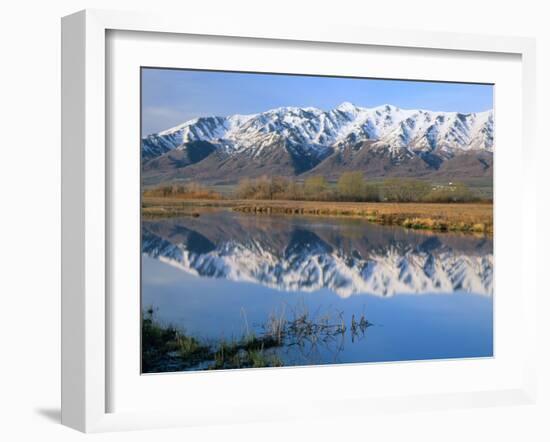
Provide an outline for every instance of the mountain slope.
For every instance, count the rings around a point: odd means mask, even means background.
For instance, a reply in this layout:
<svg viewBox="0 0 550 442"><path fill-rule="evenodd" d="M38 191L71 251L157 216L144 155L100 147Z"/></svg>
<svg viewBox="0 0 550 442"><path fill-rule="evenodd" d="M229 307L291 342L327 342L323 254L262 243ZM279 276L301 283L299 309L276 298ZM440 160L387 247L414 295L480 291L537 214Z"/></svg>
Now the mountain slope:
<svg viewBox="0 0 550 442"><path fill-rule="evenodd" d="M368 174L377 171L379 177L388 174L412 176L428 174L438 170L447 161L464 153L477 154L484 153L487 162L493 151L493 111L467 114L421 110L405 110L389 105L369 109L356 106L350 103L343 103L329 112L314 108L283 107L252 115L235 115L227 117L204 117L191 120L176 127L142 138L142 158L145 176L215 180L236 180L244 176L255 176L259 173L294 176L309 172L324 173L335 164L341 170L362 170ZM215 153L216 160L194 167ZM201 153L199 142L206 143ZM189 155L192 148L194 155Z"/></svg>

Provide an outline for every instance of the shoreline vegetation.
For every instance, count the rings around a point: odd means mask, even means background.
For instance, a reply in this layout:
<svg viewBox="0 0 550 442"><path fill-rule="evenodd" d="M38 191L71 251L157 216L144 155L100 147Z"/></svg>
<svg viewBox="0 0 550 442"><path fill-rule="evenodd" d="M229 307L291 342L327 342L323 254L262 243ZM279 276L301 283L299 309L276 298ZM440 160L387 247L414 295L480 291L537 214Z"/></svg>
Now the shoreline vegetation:
<svg viewBox="0 0 550 442"><path fill-rule="evenodd" d="M142 372L147 373L190 370L199 368L211 370L229 368L254 368L282 366L282 362L269 350L281 344L275 338L269 335L258 337L251 333L246 334L239 339L223 340L214 345L189 335L183 330L172 325L164 325L157 321L154 315L154 310L151 306L142 315Z"/></svg>
<svg viewBox="0 0 550 442"><path fill-rule="evenodd" d="M172 325L164 325L155 318L155 309L151 306L142 313L142 372L147 373L204 369L211 370L224 369L280 367L285 365L276 350L288 346L307 350L308 354L312 348L322 347L338 352L346 335L350 336L352 343L363 338L368 328L374 325L366 319L364 312L356 317L352 314L351 323L344 320L343 312L338 311L321 313L312 313L303 305L290 310L288 316L284 305L279 309L271 312L264 323L255 330L250 330L244 309L240 310L244 327L242 337L210 341L191 336L183 329Z"/></svg>
<svg viewBox="0 0 550 442"><path fill-rule="evenodd" d="M262 177L254 179L244 179L224 193L196 183L163 185L145 190L142 195L142 215L149 218L160 218L174 216L199 216L203 210L222 209L256 215L296 215L352 217L383 225L392 225L412 229L474 233L491 235L493 231L493 200L483 198L471 188L462 183L435 184L415 179L400 179L394 178L374 183L365 182L362 173L346 172L334 183L329 183L321 176L311 177L302 182L280 177Z"/></svg>

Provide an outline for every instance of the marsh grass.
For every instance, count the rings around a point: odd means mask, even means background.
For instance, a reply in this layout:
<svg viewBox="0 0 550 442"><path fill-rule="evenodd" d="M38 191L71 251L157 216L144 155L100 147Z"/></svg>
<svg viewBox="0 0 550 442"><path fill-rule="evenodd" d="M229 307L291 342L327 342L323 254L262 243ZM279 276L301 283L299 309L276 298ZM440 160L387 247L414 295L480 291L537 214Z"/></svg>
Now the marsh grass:
<svg viewBox="0 0 550 442"><path fill-rule="evenodd" d="M489 203L444 203L362 203L320 202L316 204L304 201L288 202L278 202L265 201L261 202L238 202L233 206L234 211L258 215L274 214L320 216L334 216L360 218L373 223L398 226L411 229L481 233L492 234L493 230L493 206Z"/></svg>
<svg viewBox="0 0 550 442"><path fill-rule="evenodd" d="M213 345L207 343L186 334L185 330L177 328L171 325L164 325L158 322L154 316L155 311L151 306L142 314L142 372L149 373L186 370L203 364L209 369L216 369L273 367L282 366L282 361L274 354L270 354L268 350L281 344L269 335L259 337L251 332L245 335L241 339L221 340Z"/></svg>
<svg viewBox="0 0 550 442"><path fill-rule="evenodd" d="M321 315L319 311L311 312L303 305L292 308L287 316L287 305L272 311L265 322L258 325L259 334L250 328L244 309L240 310L245 330L241 338L222 339L209 343L189 335L183 330L170 325L162 325L154 317L155 310L150 306L142 315L142 371L148 373L190 370L199 368L215 370L220 369L278 367L285 365L276 351L282 347L295 348L306 358L310 358L322 348L336 354L341 351L346 333L350 334L352 342L363 337L367 328L374 325L368 321L363 313L357 318L352 314L351 324L347 325L342 311L327 312Z"/></svg>
<svg viewBox="0 0 550 442"><path fill-rule="evenodd" d="M279 357L269 350L280 345L269 336L263 337L257 337L252 334L250 336L246 336L239 340L223 341L218 344L218 348L214 355L214 363L208 369L251 368L278 367L284 365Z"/></svg>
<svg viewBox="0 0 550 442"><path fill-rule="evenodd" d="M150 306L142 316L142 371L147 373L161 371L172 371L181 367L185 368L196 364L201 361L210 354L210 349L195 338L186 335L184 331L171 325L164 326L156 321L154 317L154 309Z"/></svg>
<svg viewBox="0 0 550 442"><path fill-rule="evenodd" d="M253 215L288 215L356 218L383 225L390 225L413 229L491 234L493 233L493 204L488 202L470 203L410 203L364 202L329 202L266 200L182 200L166 198L144 198L142 205L142 214L146 217L159 218L175 216L198 216L204 211L226 209Z"/></svg>
<svg viewBox="0 0 550 442"><path fill-rule="evenodd" d="M155 318L155 309L151 306L142 314L142 372L147 373L201 369L215 370L241 368L281 367L285 364L279 356L277 350L283 347L296 349L306 361L310 361L323 349L336 355L343 349L344 337L349 333L352 343L364 337L367 328L374 325L366 319L364 312L359 316L352 315L351 322L347 324L342 311L334 310L320 314L319 309L312 313L303 303L289 309L284 303L281 308L272 311L265 322L257 324L254 331L248 322L245 310L241 308L241 316L244 326L244 333L240 338L222 339L210 343L187 334L183 329L159 323Z"/></svg>

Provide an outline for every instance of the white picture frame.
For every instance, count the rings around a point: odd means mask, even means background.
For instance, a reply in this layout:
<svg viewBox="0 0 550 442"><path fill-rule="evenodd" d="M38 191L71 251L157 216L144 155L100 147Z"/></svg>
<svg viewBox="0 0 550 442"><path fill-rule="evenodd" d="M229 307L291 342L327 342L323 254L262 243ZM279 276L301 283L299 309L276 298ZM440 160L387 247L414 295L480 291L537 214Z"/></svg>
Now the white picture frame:
<svg viewBox="0 0 550 442"><path fill-rule="evenodd" d="M62 18L62 344L62 423L85 432L192 425L220 422L242 422L335 414L334 400L338 402L338 414L364 414L373 411L395 411L413 409L482 406L533 402L536 390L535 373L536 350L534 346L536 299L535 271L530 261L536 254L535 229L529 228L529 221L535 219L536 194L532 191L536 186L533 171L535 156L535 44L533 39L408 31L397 31L308 24L299 28L284 24L220 22L197 18L184 24L176 17L94 10L87 10ZM109 114L107 95L109 91L106 77L107 55L106 35L110 31L131 31L170 34L266 39L291 42L332 43L344 45L365 45L383 48L420 48L444 51L466 51L476 53L512 54L521 57L522 107L521 153L523 181L521 192L521 223L517 233L521 236L521 307L527 326L521 331L525 345L521 382L499 389L432 393L424 395L394 395L371 397L329 397L325 400L311 400L310 407L239 403L235 408L238 413L209 411L198 407L195 413L175 408L144 411L109 412L108 395L112 386L109 379L110 349L107 330L112 319L109 307L109 244L112 232L108 227L110 200L106 123ZM261 376L277 376L277 369Z"/></svg>

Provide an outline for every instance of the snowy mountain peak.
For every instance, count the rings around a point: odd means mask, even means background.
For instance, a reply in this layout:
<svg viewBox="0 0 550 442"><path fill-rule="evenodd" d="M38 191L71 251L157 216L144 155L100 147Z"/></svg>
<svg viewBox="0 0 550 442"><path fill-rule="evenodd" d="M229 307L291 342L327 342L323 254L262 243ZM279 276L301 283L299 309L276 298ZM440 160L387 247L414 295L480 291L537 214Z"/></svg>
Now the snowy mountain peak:
<svg viewBox="0 0 550 442"><path fill-rule="evenodd" d="M245 154L257 158L260 152L269 152L268 140L283 141L277 143L278 149L285 148L303 171L313 167L328 156L350 146L357 150L366 146L386 154L393 159L418 156L424 159L426 154L438 157L442 162L461 152L493 152L494 127L492 110L475 113L441 112L419 109L402 109L390 104L367 108L346 101L328 111L312 107L282 107L251 115L211 116L199 117L158 133L142 138L142 157L144 161L153 159L173 150L184 149L187 143L198 141L207 142L226 155Z"/></svg>
<svg viewBox="0 0 550 442"><path fill-rule="evenodd" d="M352 103L348 101L345 101L338 105L335 109L344 112L353 112L358 110L358 107L356 106Z"/></svg>
<svg viewBox="0 0 550 442"><path fill-rule="evenodd" d="M389 104L383 104L374 108L375 110L388 113L393 112L399 111L401 110L397 107L393 105ZM420 112L422 112L422 110L417 110Z"/></svg>

